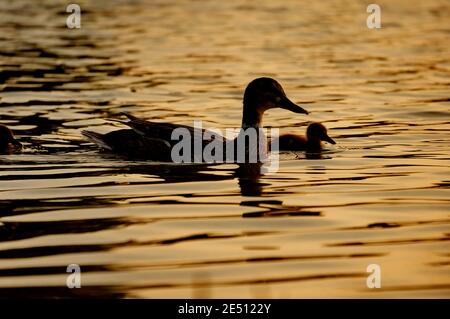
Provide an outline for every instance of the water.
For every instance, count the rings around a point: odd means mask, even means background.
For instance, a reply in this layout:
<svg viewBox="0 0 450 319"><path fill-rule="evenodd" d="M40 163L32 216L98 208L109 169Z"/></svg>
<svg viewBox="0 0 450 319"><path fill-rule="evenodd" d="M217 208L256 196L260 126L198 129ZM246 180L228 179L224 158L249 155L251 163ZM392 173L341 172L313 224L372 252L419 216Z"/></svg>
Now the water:
<svg viewBox="0 0 450 319"><path fill-rule="evenodd" d="M450 297L449 210L450 2L433 0L413 4L405 0L377 1L382 10L382 28L374 31L366 28L366 1L260 1L250 4L245 1L78 1L82 9L82 29L66 29L65 1L0 1L0 122L11 127L26 147L24 154L0 156L0 296L97 297L352 297ZM193 120L202 120L205 127L236 127L240 125L242 92L247 83L258 76L272 76L281 82L290 98L312 113L307 116L271 109L263 121L266 127L280 127L282 132L303 133L308 122L321 121L338 144L330 147L318 158L306 158L303 153L283 155L278 173L259 176L258 168L231 164L182 166L130 161L101 153L79 134L83 128L105 133L122 126L107 120L125 111L144 118L192 125ZM381 266L382 289L370 289L366 287L367 265L377 264ZM68 264L80 264L82 272L82 289L66 288Z"/></svg>

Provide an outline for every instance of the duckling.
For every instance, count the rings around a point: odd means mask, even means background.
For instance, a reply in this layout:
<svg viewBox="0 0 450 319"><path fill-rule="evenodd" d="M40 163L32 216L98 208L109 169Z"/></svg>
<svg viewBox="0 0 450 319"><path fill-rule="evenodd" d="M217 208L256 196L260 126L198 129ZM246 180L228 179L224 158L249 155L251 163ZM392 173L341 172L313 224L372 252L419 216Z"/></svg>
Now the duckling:
<svg viewBox="0 0 450 319"><path fill-rule="evenodd" d="M190 126L168 123L152 122L137 118L129 114L125 114L129 121L120 122L128 126L138 134L134 134L126 130L122 130L112 135L102 135L88 131L83 131L82 134L90 140L104 148L120 154L131 154L138 155L138 153L143 157L152 160L171 157L171 148L179 142L176 140L172 140L172 133L174 129L181 128L187 129L193 137L195 133L195 128ZM242 129L253 128L258 129L261 127L264 112L273 108L280 108L288 110L295 113L304 114L309 114L306 110L289 100L280 84L272 78L262 77L254 80L249 83L244 92L243 101ZM233 143L237 146L236 140L228 140L223 137L214 137L202 141L204 148L210 143L218 138L224 143L224 149L226 149L225 143ZM170 147L166 149L161 143L163 142ZM153 146L154 141L157 145L155 150ZM156 154L159 152L164 152L167 154ZM203 129L203 134L207 131Z"/></svg>
<svg viewBox="0 0 450 319"><path fill-rule="evenodd" d="M326 127L320 123L311 123L307 128L306 132L306 136L307 137L293 134L285 134L278 137L279 149L281 151L296 151L319 152L322 150L322 141L325 141L331 144L337 144L332 138L328 136Z"/></svg>
<svg viewBox="0 0 450 319"><path fill-rule="evenodd" d="M0 154L10 154L18 152L20 152L22 148L22 144L17 140L15 139L13 134L11 130L6 126L0 124Z"/></svg>

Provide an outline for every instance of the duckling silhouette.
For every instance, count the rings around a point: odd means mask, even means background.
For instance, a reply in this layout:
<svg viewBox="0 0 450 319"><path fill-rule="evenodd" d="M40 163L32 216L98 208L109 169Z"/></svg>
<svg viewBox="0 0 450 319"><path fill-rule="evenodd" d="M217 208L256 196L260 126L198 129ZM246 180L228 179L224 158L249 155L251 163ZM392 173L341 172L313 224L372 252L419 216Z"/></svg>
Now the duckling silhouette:
<svg viewBox="0 0 450 319"><path fill-rule="evenodd" d="M118 121L132 128L108 133L104 135L89 131L82 131L83 135L103 148L122 155L156 160L171 161L171 148L179 142L176 140L172 140L172 132L178 128L183 128L188 130L193 137L196 133L197 129L190 126L168 123L153 122L137 118L129 114L125 114L129 121ZM258 129L261 127L264 112L273 108L280 108L288 110L295 113L304 114L308 114L308 112L288 99L281 85L275 80L271 78L263 77L254 80L249 83L245 90L243 100L243 111L241 129L253 128ZM225 143L233 143L236 150L236 140L228 140L221 136L214 134L210 139L202 140L202 149L214 140L219 139L223 144L225 150ZM203 129L202 131L203 135L207 130Z"/></svg>
<svg viewBox="0 0 450 319"><path fill-rule="evenodd" d="M296 151L319 152L322 150L322 141L325 141L331 144L337 144L332 138L328 136L326 127L320 123L315 122L309 125L306 131L306 136L302 136L294 134L285 134L278 137L279 149L281 151Z"/></svg>
<svg viewBox="0 0 450 319"><path fill-rule="evenodd" d="M11 130L6 126L0 124L0 154L10 154L18 152L20 152L22 148L22 144L17 140L15 139L13 134Z"/></svg>

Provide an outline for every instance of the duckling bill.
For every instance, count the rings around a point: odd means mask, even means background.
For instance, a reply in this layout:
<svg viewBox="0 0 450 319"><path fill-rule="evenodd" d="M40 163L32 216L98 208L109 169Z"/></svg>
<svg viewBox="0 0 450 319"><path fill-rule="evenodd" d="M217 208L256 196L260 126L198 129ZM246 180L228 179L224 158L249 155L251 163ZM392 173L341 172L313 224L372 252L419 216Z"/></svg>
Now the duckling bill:
<svg viewBox="0 0 450 319"><path fill-rule="evenodd" d="M326 127L320 123L312 123L307 127L306 136L302 136L294 134L285 134L278 137L278 145L280 151L297 151L320 152L322 149L322 140L331 144L336 144L336 142L328 135Z"/></svg>
<svg viewBox="0 0 450 319"><path fill-rule="evenodd" d="M0 125L0 154L10 154L21 151L22 147L22 144L17 140L15 138L12 132L8 127L4 125Z"/></svg>

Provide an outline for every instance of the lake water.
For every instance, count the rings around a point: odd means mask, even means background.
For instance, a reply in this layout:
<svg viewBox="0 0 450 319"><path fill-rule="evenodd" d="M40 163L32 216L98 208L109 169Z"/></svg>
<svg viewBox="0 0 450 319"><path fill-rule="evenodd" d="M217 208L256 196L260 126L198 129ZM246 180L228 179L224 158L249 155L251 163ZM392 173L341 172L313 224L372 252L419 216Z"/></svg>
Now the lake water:
<svg viewBox="0 0 450 319"><path fill-rule="evenodd" d="M382 29L367 29L367 1L241 1L141 0L127 1L76 1L81 7L81 29L66 28L66 1L44 1L4 0L0 2L0 123L10 126L26 148L23 154L0 155L0 297L239 297L254 298L349 297L363 298L384 297L450 297L450 220L449 211L450 159L450 3L446 0L412 1L377 1L382 11ZM124 127L107 119L121 119L124 111L144 118L192 125L193 120L202 120L204 126L223 128L240 126L243 90L248 82L259 76L272 76L283 85L289 97L312 113L308 116L272 109L265 115L264 126L280 128L281 132L303 133L309 121L324 122L337 145L328 147L320 157L308 158L302 153L283 154L278 173L260 175L255 167L233 165L175 165L131 161L99 152L96 146L81 137L81 129L106 132ZM68 264L81 266L81 289L68 289L66 285ZM381 267L381 289L368 289L366 268L373 263Z"/></svg>

